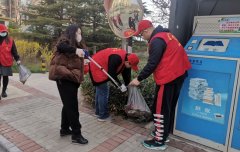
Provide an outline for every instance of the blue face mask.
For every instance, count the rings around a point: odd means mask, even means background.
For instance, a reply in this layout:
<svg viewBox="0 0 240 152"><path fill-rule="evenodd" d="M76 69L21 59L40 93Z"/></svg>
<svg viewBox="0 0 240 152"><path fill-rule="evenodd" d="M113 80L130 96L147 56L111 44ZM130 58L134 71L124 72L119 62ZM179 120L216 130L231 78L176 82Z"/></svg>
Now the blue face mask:
<svg viewBox="0 0 240 152"><path fill-rule="evenodd" d="M7 32L2 32L1 34L0 32L0 36L3 37L7 36Z"/></svg>

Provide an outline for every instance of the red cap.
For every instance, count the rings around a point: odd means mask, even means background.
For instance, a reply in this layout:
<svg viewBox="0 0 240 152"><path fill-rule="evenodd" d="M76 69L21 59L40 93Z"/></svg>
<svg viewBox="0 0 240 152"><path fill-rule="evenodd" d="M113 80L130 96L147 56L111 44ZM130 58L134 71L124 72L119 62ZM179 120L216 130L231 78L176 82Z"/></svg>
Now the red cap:
<svg viewBox="0 0 240 152"><path fill-rule="evenodd" d="M7 28L4 24L0 24L0 32L2 33L3 32L7 32Z"/></svg>
<svg viewBox="0 0 240 152"><path fill-rule="evenodd" d="M142 31L148 28L153 27L153 25L151 21L147 20L141 20L138 24L138 30L135 34L135 36L139 35Z"/></svg>
<svg viewBox="0 0 240 152"><path fill-rule="evenodd" d="M138 66L137 66L139 62L139 59L137 55L133 53L132 53L127 56L127 57L129 64L130 62L131 68L135 71L139 70L138 69Z"/></svg>

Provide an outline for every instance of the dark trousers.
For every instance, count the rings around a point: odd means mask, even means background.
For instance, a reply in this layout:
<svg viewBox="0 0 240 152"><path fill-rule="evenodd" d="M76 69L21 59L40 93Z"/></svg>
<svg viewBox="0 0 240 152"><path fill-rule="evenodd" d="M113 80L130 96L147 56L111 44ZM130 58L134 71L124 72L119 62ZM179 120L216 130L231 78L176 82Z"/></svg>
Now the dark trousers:
<svg viewBox="0 0 240 152"><path fill-rule="evenodd" d="M172 132L174 124L175 110L180 92L183 82L186 76L184 75L179 77L173 81L169 83L162 85L156 85L154 102L152 110L153 114L159 114L163 117L161 118L154 118L157 119L164 121L160 123L163 126L158 128L164 132L158 133L162 134L160 136L162 139L159 138L161 142L165 143L164 142L171 132ZM156 120L155 122L154 120L154 124L157 124ZM160 104L157 102L161 102Z"/></svg>
<svg viewBox="0 0 240 152"><path fill-rule="evenodd" d="M81 125L79 121L78 101L78 89L80 85L80 84L72 82L73 81L63 80L58 80L57 83L57 85L61 99L63 104L61 122L61 129L69 129L70 126L72 130L74 135L82 134L81 133Z"/></svg>
<svg viewBox="0 0 240 152"><path fill-rule="evenodd" d="M3 83L2 92L5 92L7 88L9 80L8 76L2 76L3 77L3 81L2 85ZM0 86L1 88L1 75L0 77Z"/></svg>

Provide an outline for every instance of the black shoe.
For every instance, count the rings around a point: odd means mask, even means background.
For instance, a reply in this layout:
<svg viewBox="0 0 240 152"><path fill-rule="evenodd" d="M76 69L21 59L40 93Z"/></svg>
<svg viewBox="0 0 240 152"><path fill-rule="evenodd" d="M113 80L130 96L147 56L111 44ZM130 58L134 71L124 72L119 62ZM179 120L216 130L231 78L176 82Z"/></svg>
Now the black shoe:
<svg viewBox="0 0 240 152"><path fill-rule="evenodd" d="M70 129L66 130L65 129L61 129L60 132L60 136L65 136L73 134L72 133L72 131Z"/></svg>
<svg viewBox="0 0 240 152"><path fill-rule="evenodd" d="M7 97L7 93L6 92L2 92L2 95L0 95L4 98Z"/></svg>
<svg viewBox="0 0 240 152"><path fill-rule="evenodd" d="M146 140L142 143L144 147L148 148L146 149L159 150L164 151L167 147L168 146L164 144L153 139L151 140Z"/></svg>
<svg viewBox="0 0 240 152"><path fill-rule="evenodd" d="M153 137L157 136L156 135L155 131L151 131L151 136ZM165 143L169 143L170 141L169 137L167 137L165 141Z"/></svg>
<svg viewBox="0 0 240 152"><path fill-rule="evenodd" d="M72 141L73 143L86 144L88 143L88 140L86 139L80 134L81 135L72 135Z"/></svg>

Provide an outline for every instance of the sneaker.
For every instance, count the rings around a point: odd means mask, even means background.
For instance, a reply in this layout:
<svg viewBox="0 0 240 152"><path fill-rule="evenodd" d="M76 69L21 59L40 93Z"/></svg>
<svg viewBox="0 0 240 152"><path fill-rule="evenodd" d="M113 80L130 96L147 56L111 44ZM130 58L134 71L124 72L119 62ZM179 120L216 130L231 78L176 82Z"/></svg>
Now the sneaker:
<svg viewBox="0 0 240 152"><path fill-rule="evenodd" d="M0 95L4 98L7 97L7 93L6 92L2 92L2 95Z"/></svg>
<svg viewBox="0 0 240 152"><path fill-rule="evenodd" d="M154 150L158 150L165 151L163 150L167 149L168 146L159 142L158 142L153 139L151 140L146 140L142 143L145 148Z"/></svg>
<svg viewBox="0 0 240 152"><path fill-rule="evenodd" d="M93 116L98 118L99 116L100 115L94 114Z"/></svg>
<svg viewBox="0 0 240 152"><path fill-rule="evenodd" d="M89 143L88 142L87 138L86 140L81 134L79 135L72 135L72 143L85 144Z"/></svg>
<svg viewBox="0 0 240 152"><path fill-rule="evenodd" d="M103 119L101 118L96 119L101 122L111 121L112 120L110 116L108 117Z"/></svg>
<svg viewBox="0 0 240 152"><path fill-rule="evenodd" d="M156 134L155 131L151 131L151 136L154 137L155 137ZM165 143L169 143L170 141L169 137L167 137L165 141Z"/></svg>
<svg viewBox="0 0 240 152"><path fill-rule="evenodd" d="M60 135L61 137L64 136L71 135L72 133L72 131L70 129L66 130L65 129L61 129L60 131Z"/></svg>

